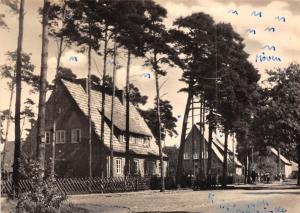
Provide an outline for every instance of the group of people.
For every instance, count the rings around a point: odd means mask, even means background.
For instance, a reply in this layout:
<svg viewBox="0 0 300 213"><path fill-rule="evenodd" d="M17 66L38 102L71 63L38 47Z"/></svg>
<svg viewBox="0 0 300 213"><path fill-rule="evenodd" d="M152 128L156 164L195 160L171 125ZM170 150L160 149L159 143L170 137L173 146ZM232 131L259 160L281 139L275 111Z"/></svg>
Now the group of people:
<svg viewBox="0 0 300 213"><path fill-rule="evenodd" d="M262 174L260 174L254 171L252 171L251 174L251 178L250 182L254 184L257 182L264 182L268 184L270 183L270 178L271 180L270 176L271 176L269 172Z"/></svg>

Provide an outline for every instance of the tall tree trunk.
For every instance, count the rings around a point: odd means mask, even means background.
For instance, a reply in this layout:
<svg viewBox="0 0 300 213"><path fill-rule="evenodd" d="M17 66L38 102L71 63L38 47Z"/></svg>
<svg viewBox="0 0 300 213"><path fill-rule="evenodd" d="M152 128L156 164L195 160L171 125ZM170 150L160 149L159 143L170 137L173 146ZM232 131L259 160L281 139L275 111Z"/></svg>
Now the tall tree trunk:
<svg viewBox="0 0 300 213"><path fill-rule="evenodd" d="M203 146L202 143L205 143L205 139L203 133L202 135L203 130L202 132L204 122L202 114L203 114L203 108L202 99L200 95L200 129L199 127L200 131L199 148L199 174L198 174L201 179L202 179L203 170L202 165L203 165L202 162L203 158L202 157Z"/></svg>
<svg viewBox="0 0 300 213"><path fill-rule="evenodd" d="M4 143L3 147L4 145L3 152L1 162L1 168L4 168L4 164L5 154L6 154L5 152L5 148L8 140L8 136L10 124L11 119L12 103L13 98L14 90L15 85L13 81L12 80L12 84L11 87L12 85L10 92L9 107L8 111L8 115L6 123L6 128L4 140L3 143ZM14 78L15 80L15 75L16 71L14 71Z"/></svg>
<svg viewBox="0 0 300 213"><path fill-rule="evenodd" d="M88 75L87 84L88 102L88 138L89 156L89 178L92 178L93 174L92 169L92 157L93 159L92 150L92 129L91 112L91 75L91 46L89 43L88 52Z"/></svg>
<svg viewBox="0 0 300 213"><path fill-rule="evenodd" d="M224 154L223 167L223 172L222 185L224 188L227 184L227 178L228 164L227 160L228 152L228 134L229 134L227 129L225 128L224 134L225 134L224 150Z"/></svg>
<svg viewBox="0 0 300 213"><path fill-rule="evenodd" d="M205 165L206 151L206 142L204 137L205 131L205 102L203 97L202 104L203 110L202 115L203 127L202 127L203 143L202 142L203 148L202 146L203 154L203 166L202 164L203 170L203 175L205 180L206 178L206 169Z"/></svg>
<svg viewBox="0 0 300 213"><path fill-rule="evenodd" d="M232 147L233 155L233 177L234 177L236 173L235 158L235 137L232 138L234 138L233 141ZM234 178L233 179L234 181Z"/></svg>
<svg viewBox="0 0 300 213"><path fill-rule="evenodd" d="M212 117L212 109L210 109L209 116L209 125L208 129L209 133L208 144L208 154L207 171L208 182L209 186L211 184L212 172L211 168L212 162L212 143L213 127L214 129L213 125L211 115Z"/></svg>
<svg viewBox="0 0 300 213"><path fill-rule="evenodd" d="M191 85L189 85L189 90L186 104L184 116L183 121L181 136L180 145L178 156L177 166L176 175L176 181L177 187L180 187L182 183L183 165L183 158L185 143L186 134L188 117L189 112L190 108L191 100L192 98Z"/></svg>
<svg viewBox="0 0 300 213"><path fill-rule="evenodd" d="M195 171L194 158L195 151L194 136L194 130L193 132L194 124L194 97L192 97L192 102L191 100L192 104L192 139L191 144L192 142L191 146L192 144L192 154L191 161L192 171L192 175L195 175ZM201 144L200 145L201 147ZM201 153L200 154L201 156Z"/></svg>
<svg viewBox="0 0 300 213"><path fill-rule="evenodd" d="M116 53L117 55L116 48L116 41L114 44L114 56L113 62L114 60L113 71L113 89L112 93L111 108L111 123L110 140L110 176L111 178L114 177L114 150L113 145L114 127L114 106L115 94L115 90L116 72Z"/></svg>
<svg viewBox="0 0 300 213"><path fill-rule="evenodd" d="M21 131L20 135L22 139L22 137L24 128L26 119L26 116L24 116L24 118L22 119L24 119L22 123Z"/></svg>
<svg viewBox="0 0 300 213"><path fill-rule="evenodd" d="M297 147L297 151L298 165L298 170L297 181L297 185L300 185L300 142L299 138L300 140L300 135L298 135L298 137L297 144L298 142Z"/></svg>
<svg viewBox="0 0 300 213"><path fill-rule="evenodd" d="M57 60L56 69L56 73L54 81L53 98L54 103L53 104L53 122L52 137L51 156L52 154L51 163L51 176L54 180L55 174L55 156L56 134L56 125L57 115L56 111L57 111L56 107L57 103L56 96L56 90L58 81L57 77L59 70L61 60L63 43L64 42L64 38L61 34L59 41L59 46ZM64 23L66 5L65 1L64 2L62 18Z"/></svg>
<svg viewBox="0 0 300 213"><path fill-rule="evenodd" d="M16 93L15 114L15 146L14 153L13 174L13 192L15 196L18 196L19 192L19 170L20 164L19 159L20 161L21 148L21 144L20 123L20 119L21 97L21 85L22 63L22 55L23 35L24 13L24 1L26 0L21 0L20 2L19 19L19 28L18 43L17 52L16 73Z"/></svg>
<svg viewBox="0 0 300 213"><path fill-rule="evenodd" d="M160 163L161 182L161 187L160 191L163 192L165 191L164 174L164 168L163 155L162 148L161 131L161 123L160 106L160 92L158 76L158 72L156 71L155 70L155 75L156 93L157 110L158 130L158 143L159 147Z"/></svg>
<svg viewBox="0 0 300 213"><path fill-rule="evenodd" d="M245 184L249 183L249 174L248 176L249 172L249 159L248 152L248 148L247 148L246 152L246 156L245 171L245 175L244 179L245 177L244 182Z"/></svg>
<svg viewBox="0 0 300 213"><path fill-rule="evenodd" d="M242 149L242 152L245 153L243 160L244 168L244 184L247 184L248 170L248 144L247 135L247 131L243 133L241 133L240 138L241 136L241 141L245 144L245 148Z"/></svg>
<svg viewBox="0 0 300 213"><path fill-rule="evenodd" d="M125 176L130 175L129 166L129 149L130 137L129 128L130 122L129 124L130 110L130 97L129 92L130 74L130 70L131 54L130 50L128 50L127 59L127 65L126 82L126 138L125 136L126 141L126 145L125 162Z"/></svg>
<svg viewBox="0 0 300 213"><path fill-rule="evenodd" d="M103 177L104 175L104 163L105 159L104 146L105 142L104 141L104 133L105 115L105 91L106 79L107 61L107 55L108 37L108 32L107 25L105 29L104 42L104 46L103 55L104 53L103 62L103 67L102 86L101 107L101 121L100 140L100 157L101 155L100 164L100 176Z"/></svg>
<svg viewBox="0 0 300 213"><path fill-rule="evenodd" d="M278 154L278 169L277 167L278 171L278 173L277 171L279 180L281 179L281 167L280 152L280 148L279 146L277 150Z"/></svg>
<svg viewBox="0 0 300 213"><path fill-rule="evenodd" d="M50 4L48 0L44 0L43 12L42 29L42 43L41 64L41 68L40 79L39 92L40 90L39 99L38 117L37 126L37 148L36 155L37 153L37 158L40 164L40 182L44 176L45 166L45 117L46 103L47 81L47 74L48 46L48 14L49 4Z"/></svg>

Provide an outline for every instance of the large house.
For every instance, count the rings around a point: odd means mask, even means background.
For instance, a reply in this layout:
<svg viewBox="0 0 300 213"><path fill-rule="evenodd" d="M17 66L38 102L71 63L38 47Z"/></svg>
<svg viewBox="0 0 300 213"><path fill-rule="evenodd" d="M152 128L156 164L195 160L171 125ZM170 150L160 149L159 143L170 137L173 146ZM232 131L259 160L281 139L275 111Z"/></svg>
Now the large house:
<svg viewBox="0 0 300 213"><path fill-rule="evenodd" d="M81 177L88 176L89 172L89 166L88 123L88 98L85 79L77 79L72 81L62 80L58 82L56 90L50 96L46 104L46 131L45 135L46 147L46 159L50 161L53 136L53 124L54 116L56 113L56 131L55 160L55 170L57 175L61 177ZM130 166L131 174L144 176L147 175L160 175L159 148L152 133L142 117L134 106L130 103ZM99 88L92 88L91 95L92 146L92 172L94 177L100 175L100 165L104 165L104 175L108 178L110 169L110 157L109 159L110 147L111 105L112 99L111 95L105 94L106 98L104 116L105 116L104 129L104 152L100 153L101 147L100 141L101 121L101 102L103 94ZM126 113L124 96L116 96L114 102L114 125L113 146L114 160L113 164L114 176L124 176L125 158L125 134L126 126L125 119ZM27 152L33 154L35 150L36 138L36 130L33 128L27 139L33 148L27 149ZM167 161L167 157L164 153L164 171L166 171ZM56 100L56 104L54 108L54 97ZM103 164L99 164L102 160Z"/></svg>
<svg viewBox="0 0 300 213"><path fill-rule="evenodd" d="M198 125L194 125L188 135L186 139L184 148L183 165L185 175L191 174L196 176L200 174L200 163L202 164L203 172L206 172L208 155L208 129L207 127L203 137L201 133ZM222 135L218 132L213 132L212 151L212 162L211 166L212 170L212 175L222 175L223 165L224 157L223 159L224 151L224 146L221 139ZM238 175L242 175L242 170L243 166L237 158L236 153L233 160L233 151L228 146L228 174L231 175L235 174ZM234 140L233 136L229 136L228 141ZM202 149L200 155L200 143L202 143ZM201 163L199 157L199 156L202 156Z"/></svg>

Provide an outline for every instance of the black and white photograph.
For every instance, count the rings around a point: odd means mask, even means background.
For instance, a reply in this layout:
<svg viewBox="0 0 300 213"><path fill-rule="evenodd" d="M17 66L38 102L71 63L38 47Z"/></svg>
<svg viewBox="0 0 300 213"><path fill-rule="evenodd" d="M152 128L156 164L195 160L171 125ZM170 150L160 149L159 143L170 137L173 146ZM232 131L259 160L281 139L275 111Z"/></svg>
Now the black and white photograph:
<svg viewBox="0 0 300 213"><path fill-rule="evenodd" d="M300 213L300 0L0 0L0 123L1 213Z"/></svg>

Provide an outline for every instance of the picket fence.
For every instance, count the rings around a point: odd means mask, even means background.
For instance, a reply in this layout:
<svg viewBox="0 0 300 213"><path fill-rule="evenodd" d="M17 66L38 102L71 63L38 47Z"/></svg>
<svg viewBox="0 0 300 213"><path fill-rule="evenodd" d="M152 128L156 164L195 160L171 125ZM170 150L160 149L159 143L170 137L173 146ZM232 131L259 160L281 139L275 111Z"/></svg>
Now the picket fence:
<svg viewBox="0 0 300 213"><path fill-rule="evenodd" d="M106 178L94 177L92 178L57 178L54 183L57 188L60 192L68 195L73 194L99 193L106 193L123 192L138 191L147 190L151 188L151 177L122 177ZM12 180L1 180L1 196L5 196L12 192ZM27 179L23 179L25 180L20 180L19 185L19 190L23 193L32 190L32 181Z"/></svg>

